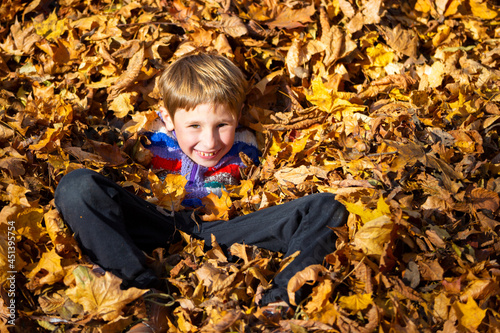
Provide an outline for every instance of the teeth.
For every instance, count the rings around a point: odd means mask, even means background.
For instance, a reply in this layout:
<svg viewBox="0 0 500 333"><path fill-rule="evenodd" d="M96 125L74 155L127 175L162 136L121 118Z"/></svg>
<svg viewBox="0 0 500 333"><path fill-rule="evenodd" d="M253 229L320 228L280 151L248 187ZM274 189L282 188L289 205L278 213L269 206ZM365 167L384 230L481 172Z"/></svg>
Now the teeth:
<svg viewBox="0 0 500 333"><path fill-rule="evenodd" d="M215 153L208 153L199 151L199 154L202 156L206 157L210 157L215 155Z"/></svg>

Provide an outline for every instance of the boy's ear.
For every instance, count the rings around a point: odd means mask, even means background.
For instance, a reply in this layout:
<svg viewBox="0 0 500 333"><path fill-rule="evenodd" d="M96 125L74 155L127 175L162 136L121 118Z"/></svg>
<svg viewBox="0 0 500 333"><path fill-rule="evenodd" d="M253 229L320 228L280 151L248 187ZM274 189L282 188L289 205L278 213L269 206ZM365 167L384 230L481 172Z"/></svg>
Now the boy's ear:
<svg viewBox="0 0 500 333"><path fill-rule="evenodd" d="M160 114L162 119L165 124L167 130L169 131L173 131L174 129L174 125L173 120L169 113L165 107L161 106L159 109Z"/></svg>

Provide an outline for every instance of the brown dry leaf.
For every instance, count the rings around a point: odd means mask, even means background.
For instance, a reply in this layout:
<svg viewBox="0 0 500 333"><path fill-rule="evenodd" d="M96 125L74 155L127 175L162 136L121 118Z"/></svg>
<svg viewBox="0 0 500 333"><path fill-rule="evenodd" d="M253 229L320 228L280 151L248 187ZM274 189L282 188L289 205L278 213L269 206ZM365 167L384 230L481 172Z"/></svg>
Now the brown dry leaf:
<svg viewBox="0 0 500 333"><path fill-rule="evenodd" d="M112 145L102 142L92 140L88 140L88 143L92 146L94 151L110 166L118 166L124 164L127 160L122 154L120 148L116 145Z"/></svg>
<svg viewBox="0 0 500 333"><path fill-rule="evenodd" d="M26 159L24 158L12 157L3 157L0 161L0 168L5 169L8 171L12 178L16 178L16 177L24 175L25 173L24 163L26 163Z"/></svg>
<svg viewBox="0 0 500 333"><path fill-rule="evenodd" d="M418 265L421 276L424 280L431 281L439 281L443 279L444 270L443 269L439 263L435 260L420 260L422 261L418 261Z"/></svg>
<svg viewBox="0 0 500 333"><path fill-rule="evenodd" d="M275 173L274 175L278 181L281 185L286 186L290 183L297 185L302 184L308 177L313 176L323 179L327 178L327 172L323 169L319 167L310 166L308 167L303 165L297 168L282 168Z"/></svg>
<svg viewBox="0 0 500 333"><path fill-rule="evenodd" d="M418 38L415 33L411 30L405 30L399 23L395 28L391 30L390 28L382 26L381 25L380 30L389 46L398 52L411 58L417 59L417 48Z"/></svg>
<svg viewBox="0 0 500 333"><path fill-rule="evenodd" d="M0 125L0 142L2 142L12 138L14 135L14 130L1 124Z"/></svg>
<svg viewBox="0 0 500 333"><path fill-rule="evenodd" d="M465 303L470 298L481 301L487 299L492 296L498 294L500 290L499 286L492 280L482 279L478 279L470 282L460 296L460 300Z"/></svg>
<svg viewBox="0 0 500 333"><path fill-rule="evenodd" d="M221 17L221 28L223 32L230 36L234 38L237 38L247 34L248 33L248 29L240 18L236 16L226 14L222 14Z"/></svg>
<svg viewBox="0 0 500 333"><path fill-rule="evenodd" d="M113 100L119 92L125 89L135 81L139 75L141 71L143 65L145 53L143 45L141 46L138 51L134 54L130 60L126 70L119 78L115 84L109 88L110 99L109 97L108 100Z"/></svg>
<svg viewBox="0 0 500 333"><path fill-rule="evenodd" d="M303 77L303 67L299 67L306 62L307 58L305 53L302 48L302 43L299 39L295 39L289 49L286 56L286 63L290 77L292 78L296 76Z"/></svg>
<svg viewBox="0 0 500 333"><path fill-rule="evenodd" d="M79 266L70 273L74 276L76 285L66 290L66 295L74 302L82 305L86 312L92 315L102 318L107 321L111 321L117 318L121 313L125 305L131 302L144 294L148 290L141 290L133 287L126 290L120 290L121 280L107 271L104 276L97 276L88 268L83 266Z"/></svg>
<svg viewBox="0 0 500 333"><path fill-rule="evenodd" d="M223 270L213 266L209 263L205 263L198 269L195 272L198 278L203 284L209 292L211 292L219 288L219 286L229 277Z"/></svg>
<svg viewBox="0 0 500 333"><path fill-rule="evenodd" d="M355 14L355 10L349 1L345 0L338 0L339 6L343 13L347 18L352 18Z"/></svg>
<svg viewBox="0 0 500 333"><path fill-rule="evenodd" d="M363 17L364 24L377 24L381 22L380 12L382 4L382 0L370 0L364 4L363 7L362 11L364 18Z"/></svg>
<svg viewBox="0 0 500 333"><path fill-rule="evenodd" d="M315 8L313 3L308 6L300 9L293 9L287 6L283 8L278 9L278 13L273 19L265 23L271 28L278 28L291 29L303 26L303 23L311 22L311 17L315 12Z"/></svg>
<svg viewBox="0 0 500 333"><path fill-rule="evenodd" d="M471 197L472 205L473 209L478 210L485 209L494 212L500 207L500 199L498 193L493 192L483 188L475 188L471 193Z"/></svg>
<svg viewBox="0 0 500 333"><path fill-rule="evenodd" d="M309 282L318 282L323 279L322 275L327 271L325 267L321 265L312 265L307 267L301 271L297 272L290 280L287 286L287 291L291 305L296 305L295 300L295 292L301 288L305 284Z"/></svg>

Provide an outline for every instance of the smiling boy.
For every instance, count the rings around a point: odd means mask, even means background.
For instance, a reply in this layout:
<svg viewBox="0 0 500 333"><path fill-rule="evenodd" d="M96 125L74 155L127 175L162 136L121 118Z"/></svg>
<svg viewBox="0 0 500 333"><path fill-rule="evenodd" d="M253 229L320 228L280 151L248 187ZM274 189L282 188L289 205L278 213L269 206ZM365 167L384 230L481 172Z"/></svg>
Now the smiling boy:
<svg viewBox="0 0 500 333"><path fill-rule="evenodd" d="M203 222L188 211L175 212L173 216L163 215L156 206L134 195L100 174L80 168L62 178L55 192L55 203L64 220L72 229L84 252L98 265L122 278L124 287L161 288L160 280L147 265L144 253L180 240L178 229L210 244L212 234L224 250L236 243L242 243L284 253L285 257L300 252L294 260L274 277L272 289L267 290L260 301L260 305L288 303L287 284L291 277L309 265L322 263L325 256L335 249L335 235L330 228L339 226L347 220L347 210L328 193L318 193L226 221ZM152 168L189 176L187 188L192 203L211 192L221 191L224 185L238 183L240 176L239 169L245 166L238 155L242 151L258 163L255 141L248 131L237 127L246 92L246 82L242 73L229 59L218 55L197 54L183 57L171 64L162 75L159 83L164 106L160 108L161 119L155 132L149 135L153 155ZM156 332L165 330L154 319L144 324ZM301 289L295 293L296 300L301 301L308 293Z"/></svg>

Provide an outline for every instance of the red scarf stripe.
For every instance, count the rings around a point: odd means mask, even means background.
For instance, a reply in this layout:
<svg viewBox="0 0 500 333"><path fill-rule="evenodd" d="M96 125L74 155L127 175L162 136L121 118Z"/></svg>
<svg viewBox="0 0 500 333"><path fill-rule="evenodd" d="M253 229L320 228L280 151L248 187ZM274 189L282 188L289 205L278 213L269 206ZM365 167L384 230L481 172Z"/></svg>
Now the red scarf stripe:
<svg viewBox="0 0 500 333"><path fill-rule="evenodd" d="M154 169L165 169L171 171L180 171L181 169L182 162L183 161L179 160L166 159L158 156L154 156L151 163Z"/></svg>
<svg viewBox="0 0 500 333"><path fill-rule="evenodd" d="M240 175L240 170L239 172L240 167L236 164L229 164L219 169L215 169L214 167L209 168L207 172L205 172L204 176L207 177L216 175L222 173L228 173L237 179L239 179Z"/></svg>

